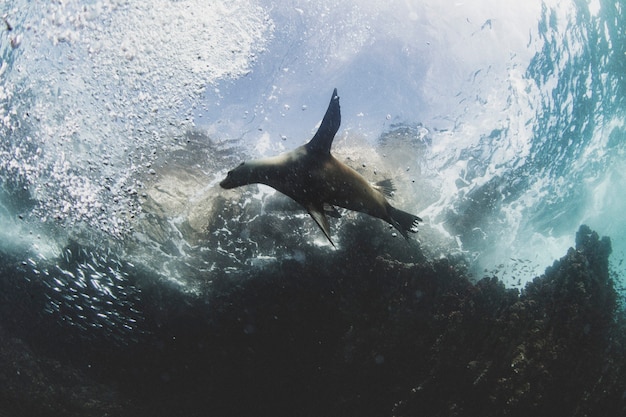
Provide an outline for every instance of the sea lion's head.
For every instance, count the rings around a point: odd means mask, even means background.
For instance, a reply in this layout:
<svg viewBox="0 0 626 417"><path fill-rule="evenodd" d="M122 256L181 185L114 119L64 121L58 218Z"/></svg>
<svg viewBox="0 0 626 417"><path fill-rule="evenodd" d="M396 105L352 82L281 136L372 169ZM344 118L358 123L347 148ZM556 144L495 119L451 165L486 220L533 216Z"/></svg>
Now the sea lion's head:
<svg viewBox="0 0 626 417"><path fill-rule="evenodd" d="M226 178L220 182L220 186L225 189L230 189L234 188L251 183L250 178L250 171L248 166L243 161L239 166L228 172Z"/></svg>

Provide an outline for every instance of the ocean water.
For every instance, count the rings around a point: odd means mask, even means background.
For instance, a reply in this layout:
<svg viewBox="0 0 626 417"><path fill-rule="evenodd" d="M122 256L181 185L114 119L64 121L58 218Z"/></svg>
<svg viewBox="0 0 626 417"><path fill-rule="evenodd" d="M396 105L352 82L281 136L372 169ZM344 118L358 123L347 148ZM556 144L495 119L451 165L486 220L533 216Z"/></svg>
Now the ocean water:
<svg viewBox="0 0 626 417"><path fill-rule="evenodd" d="M2 248L10 252L28 250L35 257L56 257L69 239L83 239L118 248L145 236L137 232L136 219L146 215L145 193L174 152L193 159L204 175L191 199L220 179L231 165L246 157L275 154L306 142L314 132L333 87L339 87L344 123L335 142L336 152L355 158L378 155L369 173L380 171L393 178L398 188L398 204L426 218L426 225L451 242L447 249L465 253L477 278L495 271L511 286L521 287L571 246L576 228L582 223L613 239L613 272L622 279L625 242L624 200L620 192L624 184L624 56L621 2L528 2L523 5L485 1L479 5L399 2L389 5L344 3L335 7L323 2L301 8L290 3L227 2L208 6L191 1L176 2L71 1L46 5L10 1L2 4L1 125L3 141L0 148ZM209 136L215 148L204 164L199 152L185 147L193 130ZM150 254L127 254L151 264ZM186 243L173 233L172 242L177 248Z"/></svg>
<svg viewBox="0 0 626 417"><path fill-rule="evenodd" d="M341 98L342 124L332 150L372 179L392 178L396 187L395 205L422 217L425 223L414 239L430 258L462 257L475 278L497 275L507 287L520 289L568 250L581 223L612 240L610 269L619 293L626 297L626 194L626 43L624 1L517 1L443 2L439 1L345 2L324 1L302 4L293 1L107 0L28 1L4 0L0 10L0 257L18 260L20 267L11 273L11 286L20 281L43 284L43 315L55 315L82 330L101 329L99 336L127 342L148 318L138 307L142 285L161 285L187 295L211 292L211 282L242 272L253 274L279 258L301 262L311 250L331 251L311 220L263 186L229 194L217 186L227 171L244 159L273 155L305 143L313 136L335 86ZM356 220L346 216L332 225L335 233ZM275 223L256 226L258 216L273 213ZM71 314L64 311L66 302L78 306Z"/></svg>

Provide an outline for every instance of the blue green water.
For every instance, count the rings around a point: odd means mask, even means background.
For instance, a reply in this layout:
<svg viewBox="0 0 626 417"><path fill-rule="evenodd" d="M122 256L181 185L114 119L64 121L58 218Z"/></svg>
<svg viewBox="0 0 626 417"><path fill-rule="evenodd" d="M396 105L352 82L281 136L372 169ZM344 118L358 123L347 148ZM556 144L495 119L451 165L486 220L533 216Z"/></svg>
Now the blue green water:
<svg viewBox="0 0 626 417"><path fill-rule="evenodd" d="M374 4L345 4L334 8L322 3L303 9L278 2L273 7L234 2L231 9L187 1L182 4L73 1L47 5L14 0L3 3L0 43L0 250L22 256L27 268L47 271L70 241L84 241L129 262L151 268L160 277L193 292L197 277L239 268L253 268L271 259L303 256L296 250L283 251L279 239L245 231L245 249L237 253L191 241L183 226L195 215L191 207L243 156L272 155L307 141L320 119L330 90L337 86L342 100L342 129L334 146L350 159L370 158L376 169L395 179L398 204L426 219L419 243L437 256L453 253L465 256L476 278L495 273L509 286L520 288L573 245L574 233L582 223L613 240L611 266L618 288L624 291L626 151L624 2L616 1L558 3L542 2L505 6L488 2L475 6L405 3L389 8ZM195 169L196 185L164 183L171 166ZM168 202L146 203L168 187L181 193ZM195 149L189 148L191 130L210 136ZM318 237L314 231L293 230L305 246ZM144 224L159 217L159 234ZM264 200L266 190L251 197ZM223 258L232 263L217 268ZM208 233L230 233L209 228Z"/></svg>
<svg viewBox="0 0 626 417"><path fill-rule="evenodd" d="M532 60L527 70L527 76L535 81L539 87L547 89L537 110L533 144L529 166L518 176L545 177L551 185L546 197L531 213L530 220L540 231L553 230L557 233L567 230L572 221L586 222L612 238L615 252L613 257L615 273L624 279L624 271L621 265L624 254L624 222L619 218L625 207L620 191L626 183L623 170L626 144L626 127L624 123L626 88L626 51L624 45L623 2L600 2L599 9L590 11L587 2L577 2L569 20L561 23L553 11L544 7L539 25L543 48Z"/></svg>

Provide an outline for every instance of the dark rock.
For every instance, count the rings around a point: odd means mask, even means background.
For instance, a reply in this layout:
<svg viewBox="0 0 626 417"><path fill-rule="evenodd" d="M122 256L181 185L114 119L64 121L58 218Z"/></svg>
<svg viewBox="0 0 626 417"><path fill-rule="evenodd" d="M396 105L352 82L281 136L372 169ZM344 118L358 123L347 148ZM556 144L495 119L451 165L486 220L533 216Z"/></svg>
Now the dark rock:
<svg viewBox="0 0 626 417"><path fill-rule="evenodd" d="M303 238L285 236L274 257L261 264L243 264L227 273L211 273L211 278L189 277L199 282L200 293L188 293L154 279L138 268L125 270L124 285L135 288L127 305L109 304L111 318L131 308L136 318L132 332L113 332L93 326L83 329L68 325L68 316L44 315L47 286L15 278L30 276L21 261L4 255L0 269L0 374L2 415L29 415L228 416L265 415L284 416L416 416L569 416L620 415L626 414L626 325L608 269L610 242L583 226L577 235L576 246L521 292L507 288L494 276L472 283L462 258L428 259L416 242L391 237L382 223L356 216L338 230L339 249L297 244ZM303 220L268 213L265 218L277 221L254 233L276 229L277 237ZM253 255L262 249L240 237L236 244ZM73 258L68 256L62 268L72 271ZM71 252L89 254L94 252L71 247ZM212 241L224 246L228 241L218 236ZM17 375L17 370L29 376L26 380ZM102 271L115 265L113 258ZM89 259L75 259L84 265Z"/></svg>

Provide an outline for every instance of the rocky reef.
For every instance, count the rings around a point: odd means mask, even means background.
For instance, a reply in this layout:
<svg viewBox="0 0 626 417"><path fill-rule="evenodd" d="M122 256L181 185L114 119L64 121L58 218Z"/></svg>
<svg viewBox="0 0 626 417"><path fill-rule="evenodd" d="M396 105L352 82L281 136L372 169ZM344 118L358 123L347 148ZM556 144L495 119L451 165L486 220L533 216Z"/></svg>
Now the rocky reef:
<svg viewBox="0 0 626 417"><path fill-rule="evenodd" d="M52 290L31 274L23 260L0 253L0 416L263 416L476 416L583 416L626 415L626 321L609 270L610 242L583 225L577 233L575 247L520 292L505 288L495 275L476 281L468 275L461 257L434 258L424 255L416 242L381 236L378 223L358 218L342 226L339 251L309 245L293 256L271 259L261 265L248 265L226 275L213 272L202 293L185 292L154 277L141 267L100 256L98 264L103 272L114 265L122 269L118 285L130 294L124 303L114 301L125 296L119 292L105 308L135 317L129 321L106 320L92 326L70 325L80 312L96 303L54 312L44 311ZM66 248L65 263L87 264L90 251L76 245ZM116 334L102 329L108 325L129 328Z"/></svg>

